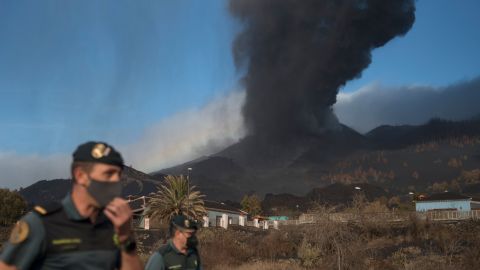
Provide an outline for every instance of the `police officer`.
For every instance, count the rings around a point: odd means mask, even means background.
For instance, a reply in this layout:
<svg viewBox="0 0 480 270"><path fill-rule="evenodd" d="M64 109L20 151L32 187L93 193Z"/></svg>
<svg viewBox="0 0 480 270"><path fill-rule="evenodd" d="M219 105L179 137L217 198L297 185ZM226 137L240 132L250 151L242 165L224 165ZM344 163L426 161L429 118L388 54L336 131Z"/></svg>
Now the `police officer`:
<svg viewBox="0 0 480 270"><path fill-rule="evenodd" d="M198 242L195 234L197 229L197 223L183 215L175 215L170 222L170 228L169 232L171 236L167 243L152 255L147 263L145 270L164 270L168 269L197 270L201 269L200 258L196 247Z"/></svg>
<svg viewBox="0 0 480 270"><path fill-rule="evenodd" d="M136 252L136 245L132 234L131 225L132 212L126 201L120 198L122 187L120 181L123 166L123 160L120 154L111 146L102 142L88 142L79 146L73 154L73 159L71 170L73 183L71 192L60 203L38 206L16 223L0 257L0 270L7 269L88 269L96 270L105 269L141 269L142 265Z"/></svg>

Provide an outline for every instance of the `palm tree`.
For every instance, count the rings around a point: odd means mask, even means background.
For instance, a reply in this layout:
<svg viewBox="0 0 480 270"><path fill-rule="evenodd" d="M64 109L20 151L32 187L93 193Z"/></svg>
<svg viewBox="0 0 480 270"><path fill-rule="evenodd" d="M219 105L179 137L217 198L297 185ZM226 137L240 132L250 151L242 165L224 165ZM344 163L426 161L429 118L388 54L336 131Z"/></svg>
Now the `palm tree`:
<svg viewBox="0 0 480 270"><path fill-rule="evenodd" d="M196 186L190 186L187 178L182 175L179 176L167 175L164 182L156 188L158 188L157 192L153 194L149 204L149 209L146 214L151 217L157 217L164 221L168 221L175 215L182 214L194 219L200 219L206 212L203 199L205 196L196 190Z"/></svg>

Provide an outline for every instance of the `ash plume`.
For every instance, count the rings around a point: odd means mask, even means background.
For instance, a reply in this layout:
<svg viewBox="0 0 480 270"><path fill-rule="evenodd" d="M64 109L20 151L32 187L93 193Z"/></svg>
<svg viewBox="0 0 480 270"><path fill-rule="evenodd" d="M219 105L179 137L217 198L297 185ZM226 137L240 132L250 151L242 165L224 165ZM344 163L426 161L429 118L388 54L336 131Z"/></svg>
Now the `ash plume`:
<svg viewBox="0 0 480 270"><path fill-rule="evenodd" d="M348 81L357 77L371 63L371 50L383 45L396 36L407 34L415 19L415 8L413 0L243 0L230 0L230 12L244 24L244 29L236 38L233 45L233 51L237 68L244 69L246 73L243 79L246 89L246 100L243 110L245 121L249 134L269 138L288 138L305 135L315 135L338 124L332 109L339 88Z"/></svg>
<svg viewBox="0 0 480 270"><path fill-rule="evenodd" d="M468 120L475 117L480 117L480 108L477 103L480 99L480 75L470 80L462 81L443 87L421 86L416 85L395 87L386 86L376 83L368 85L352 93L339 93L337 102L334 106L335 113L341 121L345 124L361 133L365 133L373 129L382 125L419 125L424 124L433 118L455 121Z"/></svg>

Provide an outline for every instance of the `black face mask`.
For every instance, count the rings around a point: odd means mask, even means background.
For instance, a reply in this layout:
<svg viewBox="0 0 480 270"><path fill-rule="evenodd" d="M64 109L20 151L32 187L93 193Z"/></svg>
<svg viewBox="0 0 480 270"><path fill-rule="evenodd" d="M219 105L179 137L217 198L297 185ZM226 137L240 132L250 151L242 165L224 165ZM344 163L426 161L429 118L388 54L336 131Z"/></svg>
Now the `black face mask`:
<svg viewBox="0 0 480 270"><path fill-rule="evenodd" d="M187 238L187 244L186 242L187 248L191 249L195 249L197 247L198 243L198 239L197 239L196 235L192 235L191 237Z"/></svg>
<svg viewBox="0 0 480 270"><path fill-rule="evenodd" d="M120 197L122 190L122 184L120 181L114 182L108 182L100 181L90 178L90 185L86 188L89 193L95 200L102 209L116 197Z"/></svg>

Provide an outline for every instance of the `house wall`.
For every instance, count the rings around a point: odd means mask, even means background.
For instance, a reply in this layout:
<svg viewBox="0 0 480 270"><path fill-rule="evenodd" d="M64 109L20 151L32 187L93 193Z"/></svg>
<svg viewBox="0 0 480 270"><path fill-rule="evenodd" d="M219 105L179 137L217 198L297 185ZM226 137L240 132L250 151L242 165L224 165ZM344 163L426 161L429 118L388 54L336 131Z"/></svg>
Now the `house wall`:
<svg viewBox="0 0 480 270"><path fill-rule="evenodd" d="M239 214L235 214L231 213L217 211L207 210L207 214L209 221L209 227L212 226L216 226L216 223L217 217L222 217L222 214L226 214L230 220L231 217L231 224L239 225Z"/></svg>
<svg viewBox="0 0 480 270"><path fill-rule="evenodd" d="M449 201L422 201L416 202L416 211L423 212L421 211L426 211L436 209L456 209L459 211L470 211L471 209L470 204L470 200L453 200Z"/></svg>
<svg viewBox="0 0 480 270"><path fill-rule="evenodd" d="M276 220L279 221L277 220L283 221L288 220L288 217L286 216L272 216L268 217L268 219L274 221L272 220Z"/></svg>
<svg viewBox="0 0 480 270"><path fill-rule="evenodd" d="M471 201L470 205L472 210L476 209L474 210L480 209L480 201Z"/></svg>

